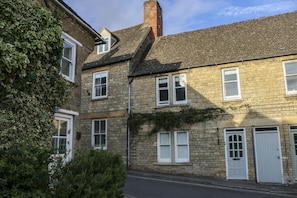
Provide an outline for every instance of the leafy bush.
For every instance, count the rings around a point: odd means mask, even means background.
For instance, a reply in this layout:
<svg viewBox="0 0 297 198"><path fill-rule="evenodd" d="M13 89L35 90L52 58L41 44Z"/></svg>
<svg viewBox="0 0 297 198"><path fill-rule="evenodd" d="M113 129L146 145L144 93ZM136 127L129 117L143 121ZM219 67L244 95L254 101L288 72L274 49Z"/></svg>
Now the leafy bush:
<svg viewBox="0 0 297 198"><path fill-rule="evenodd" d="M49 178L48 169L50 150L41 149L37 146L32 143L28 142L23 142L15 145L15 147L7 149L0 149L0 154L1 158L0 163L0 187L1 197L20 197L24 198L29 197L45 197L48 187Z"/></svg>
<svg viewBox="0 0 297 198"><path fill-rule="evenodd" d="M53 105L61 106L66 99L68 94L68 84L59 73L60 69L60 60L63 47L63 42L61 36L62 28L62 24L59 18L55 16L49 11L41 7L36 0L0 0L0 7L1 12L0 17L0 197L45 197L48 190L49 175L48 172L48 166L50 158L51 138L53 114Z"/></svg>
<svg viewBox="0 0 297 198"><path fill-rule="evenodd" d="M92 151L77 152L73 159L69 162L64 165L62 164L58 165L54 171L52 178L52 197L67 197L76 198L91 197L110 198L114 198L123 197L123 188L127 177L124 165L120 155L113 154L107 151L91 150Z"/></svg>

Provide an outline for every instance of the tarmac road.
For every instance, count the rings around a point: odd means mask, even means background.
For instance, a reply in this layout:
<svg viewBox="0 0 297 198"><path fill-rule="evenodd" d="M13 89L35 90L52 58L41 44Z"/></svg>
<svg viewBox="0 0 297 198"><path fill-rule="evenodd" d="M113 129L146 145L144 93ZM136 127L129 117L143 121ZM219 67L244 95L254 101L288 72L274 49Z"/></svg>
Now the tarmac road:
<svg viewBox="0 0 297 198"><path fill-rule="evenodd" d="M129 175L126 184L124 188L125 196L127 198L252 198L276 198L293 197L297 197L290 195L284 195L266 192L261 192L250 190L246 190L233 188L214 186L207 185L194 183L175 181L160 179Z"/></svg>

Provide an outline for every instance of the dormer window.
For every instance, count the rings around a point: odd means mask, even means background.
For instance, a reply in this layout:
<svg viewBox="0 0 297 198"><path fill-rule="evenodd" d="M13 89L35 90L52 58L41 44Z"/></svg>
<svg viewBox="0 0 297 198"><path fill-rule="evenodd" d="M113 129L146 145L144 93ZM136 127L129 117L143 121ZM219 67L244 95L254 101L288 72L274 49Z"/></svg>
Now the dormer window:
<svg viewBox="0 0 297 198"><path fill-rule="evenodd" d="M109 37L105 38L104 39L105 44L102 44L98 46L98 54L108 52L110 49L110 41Z"/></svg>
<svg viewBox="0 0 297 198"><path fill-rule="evenodd" d="M104 53L109 52L112 48L119 40L117 37L108 30L105 28L104 28L100 31L100 35L104 38L104 42L106 43L97 46L97 54L101 54Z"/></svg>

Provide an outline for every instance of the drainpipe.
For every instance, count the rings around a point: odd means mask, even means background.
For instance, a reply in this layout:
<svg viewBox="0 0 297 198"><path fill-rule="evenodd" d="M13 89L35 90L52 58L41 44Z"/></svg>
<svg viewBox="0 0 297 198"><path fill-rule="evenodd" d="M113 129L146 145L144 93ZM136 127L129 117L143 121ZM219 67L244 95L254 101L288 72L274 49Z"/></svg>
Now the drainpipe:
<svg viewBox="0 0 297 198"><path fill-rule="evenodd" d="M128 123L128 119L127 118L127 159L126 163L127 169L128 170L130 166L130 138L131 140L130 135L130 128ZM128 76L128 107L127 111L128 113L128 117L129 118L131 111L131 85L133 81L133 78L129 78ZM129 63L131 62L127 61L127 71L129 71Z"/></svg>
<svg viewBox="0 0 297 198"><path fill-rule="evenodd" d="M253 150L254 168L254 174L255 180L258 184L257 173L256 155L255 157L256 154L255 147L254 139L255 141L254 132L254 128L255 128L253 124L251 127L252 144Z"/></svg>

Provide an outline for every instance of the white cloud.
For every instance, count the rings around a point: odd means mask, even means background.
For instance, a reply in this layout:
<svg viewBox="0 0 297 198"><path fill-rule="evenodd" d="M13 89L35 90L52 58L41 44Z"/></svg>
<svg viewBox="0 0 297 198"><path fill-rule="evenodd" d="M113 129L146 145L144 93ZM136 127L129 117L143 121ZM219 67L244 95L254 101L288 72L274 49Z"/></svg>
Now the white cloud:
<svg viewBox="0 0 297 198"><path fill-rule="evenodd" d="M219 15L228 16L237 16L256 15L266 13L272 13L285 12L295 7L297 8L296 5L297 2L289 1L284 1L275 3L261 5L255 6L244 7L234 6L230 6L226 8L223 9L219 14Z"/></svg>

